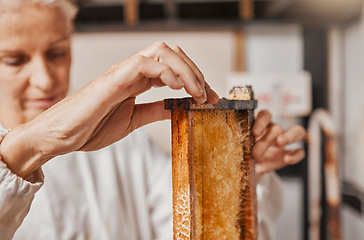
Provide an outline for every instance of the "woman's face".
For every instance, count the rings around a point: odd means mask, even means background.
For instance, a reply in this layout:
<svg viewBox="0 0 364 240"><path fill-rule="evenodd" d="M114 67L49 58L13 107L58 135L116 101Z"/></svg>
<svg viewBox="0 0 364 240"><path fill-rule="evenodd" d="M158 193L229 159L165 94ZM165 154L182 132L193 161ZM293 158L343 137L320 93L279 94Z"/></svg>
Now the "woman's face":
<svg viewBox="0 0 364 240"><path fill-rule="evenodd" d="M24 123L30 120L65 97L67 93L69 84L69 73L71 60L70 49L70 31L67 27L66 21L60 10L33 5L27 5L15 10L10 10L4 14L0 14L0 94L1 98L0 109L0 122L8 128Z"/></svg>

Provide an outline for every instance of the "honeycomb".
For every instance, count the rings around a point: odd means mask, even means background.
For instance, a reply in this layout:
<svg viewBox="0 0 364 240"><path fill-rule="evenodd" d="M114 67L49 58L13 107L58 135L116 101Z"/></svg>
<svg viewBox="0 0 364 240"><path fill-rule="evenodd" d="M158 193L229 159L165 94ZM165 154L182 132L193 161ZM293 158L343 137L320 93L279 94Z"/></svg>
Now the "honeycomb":
<svg viewBox="0 0 364 240"><path fill-rule="evenodd" d="M251 153L251 149L253 142L253 137L250 130L252 111L248 110L195 109L195 110L188 109L182 104L175 104L172 111L172 157L173 179L173 210L174 240L201 239L207 240L226 239L232 240L243 239L257 239L256 224L256 207L254 173L254 163Z"/></svg>

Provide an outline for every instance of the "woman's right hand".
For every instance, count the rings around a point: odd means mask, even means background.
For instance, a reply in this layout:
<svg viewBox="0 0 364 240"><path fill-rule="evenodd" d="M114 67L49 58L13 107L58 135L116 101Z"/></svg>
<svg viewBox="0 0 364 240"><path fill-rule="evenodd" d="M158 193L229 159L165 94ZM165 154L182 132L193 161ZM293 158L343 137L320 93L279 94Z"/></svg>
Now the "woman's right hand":
<svg viewBox="0 0 364 240"><path fill-rule="evenodd" d="M22 177L28 176L53 157L59 155L79 150L85 150L90 151L99 149L109 145L121 139L137 128L152 122L170 118L169 111L164 110L163 103L159 102L139 105L135 105L135 98L140 94L154 87L168 86L173 89L179 89L183 88L199 103L209 102L215 104L218 100L218 96L205 81L203 75L197 67L178 46L169 47L164 42L156 42L127 60L113 66L103 74L79 91L58 103L29 122L12 129L4 139L0 147L0 152L4 161L12 171Z"/></svg>

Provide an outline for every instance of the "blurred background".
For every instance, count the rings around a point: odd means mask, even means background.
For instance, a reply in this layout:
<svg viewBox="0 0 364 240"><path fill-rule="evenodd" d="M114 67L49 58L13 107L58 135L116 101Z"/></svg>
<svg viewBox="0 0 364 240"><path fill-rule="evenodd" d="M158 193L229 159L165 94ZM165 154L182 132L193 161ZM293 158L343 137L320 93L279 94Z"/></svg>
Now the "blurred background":
<svg viewBox="0 0 364 240"><path fill-rule="evenodd" d="M72 91L76 91L114 64L125 59L158 40L179 45L204 73L206 79L221 97L225 97L234 85L252 85L260 109L266 108L273 112L275 120L288 128L295 123L302 124L310 133L308 143L301 143L307 152L306 157L301 163L277 171L282 178L284 207L278 223L277 236L278 240L335 239L361 239L364 234L364 96L364 38L363 0L153 0L81 0L76 2L80 8L76 21L73 43ZM163 121L146 127L151 137L166 153L170 154L170 121ZM173 92L165 88L159 88L142 95L136 101L141 102L187 96L184 91Z"/></svg>

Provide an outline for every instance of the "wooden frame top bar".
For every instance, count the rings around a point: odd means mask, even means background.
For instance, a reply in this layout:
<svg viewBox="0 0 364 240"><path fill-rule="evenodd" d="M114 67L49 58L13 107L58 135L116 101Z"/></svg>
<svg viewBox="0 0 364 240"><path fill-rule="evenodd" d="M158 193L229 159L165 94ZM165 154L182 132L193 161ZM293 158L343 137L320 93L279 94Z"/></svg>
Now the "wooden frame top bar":
<svg viewBox="0 0 364 240"><path fill-rule="evenodd" d="M177 99L165 99L164 102L166 111L167 110L172 110L173 112L174 103L178 106L183 105L185 110L205 110L210 109L231 110L254 110L257 106L257 101L255 100L229 100L225 98L221 98L218 103L214 104L207 103L201 104L196 103L192 98L179 98Z"/></svg>

